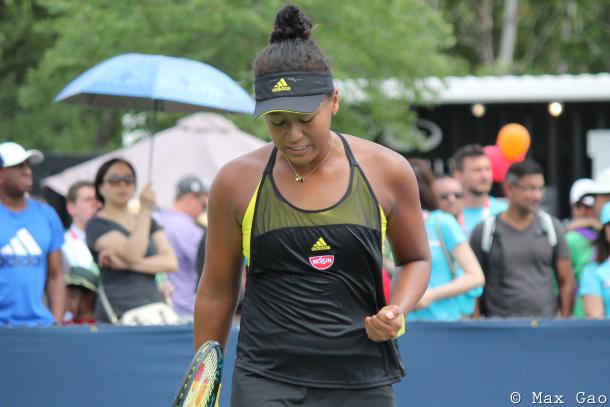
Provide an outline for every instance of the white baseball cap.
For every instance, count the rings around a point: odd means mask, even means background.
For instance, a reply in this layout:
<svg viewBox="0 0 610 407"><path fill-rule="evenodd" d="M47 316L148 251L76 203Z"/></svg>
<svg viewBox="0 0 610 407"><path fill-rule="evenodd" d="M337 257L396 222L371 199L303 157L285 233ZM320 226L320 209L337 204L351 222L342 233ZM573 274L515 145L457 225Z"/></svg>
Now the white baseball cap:
<svg viewBox="0 0 610 407"><path fill-rule="evenodd" d="M586 178L582 178L575 181L572 185L570 192L570 204L582 203L588 206L593 206L594 202L593 196L591 196L596 184L592 179Z"/></svg>
<svg viewBox="0 0 610 407"><path fill-rule="evenodd" d="M44 157L41 151L32 149L27 151L19 144L11 142L0 143L0 168L4 168L18 165L29 159L31 164L38 164L43 161Z"/></svg>
<svg viewBox="0 0 610 407"><path fill-rule="evenodd" d="M602 194L600 195L610 194L610 167L601 171L595 178L595 185L591 193L594 194Z"/></svg>

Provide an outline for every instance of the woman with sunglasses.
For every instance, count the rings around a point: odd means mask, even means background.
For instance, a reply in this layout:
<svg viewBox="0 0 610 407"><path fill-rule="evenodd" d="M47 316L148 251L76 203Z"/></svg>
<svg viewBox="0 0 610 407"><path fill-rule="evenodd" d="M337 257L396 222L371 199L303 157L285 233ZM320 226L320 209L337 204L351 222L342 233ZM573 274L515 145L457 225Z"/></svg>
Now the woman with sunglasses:
<svg viewBox="0 0 610 407"><path fill-rule="evenodd" d="M585 316L589 318L610 318L610 201L603 206L600 218L603 226L599 233L595 243L596 254L595 255L595 261L586 266L582 273L579 292L582 297L585 311Z"/></svg>
<svg viewBox="0 0 610 407"><path fill-rule="evenodd" d="M450 176L446 175L435 179L432 185L432 190L437 200L438 205L438 209L450 213L459 221L462 212L463 204L463 196L464 194L462 185L458 180Z"/></svg>
<svg viewBox="0 0 610 407"><path fill-rule="evenodd" d="M462 211L464 203L464 192L462 184L454 177L448 175L444 175L435 179L432 185L432 191L436 199L439 209L454 216L462 228L467 233L465 225L464 216ZM481 296L483 291L482 287L477 287L459 296L459 299L463 316L467 318L473 316L476 310L476 300ZM463 270L456 266L454 274L459 275L463 274Z"/></svg>
<svg viewBox="0 0 610 407"><path fill-rule="evenodd" d="M416 308L409 316L408 320L439 320L450 321L459 320L466 314L462 296L473 289L483 287L485 280L482 270L469 244L464 231L452 215L438 209L437 199L432 190L434 175L425 161L411 158L410 162L415 173L419 189L421 205L424 212L425 224L432 256L432 271L429 286Z"/></svg>
<svg viewBox="0 0 610 407"><path fill-rule="evenodd" d="M176 271L178 263L177 259L161 227L153 220L151 215L155 202L155 195L149 184L140 193L140 208L138 214L134 215L127 206L134 195L136 184L136 171L127 160L116 158L103 163L97 172L94 183L96 196L102 205L100 211L86 225L87 244L100 267L100 284L104 293L98 296L96 307L96 317L98 321L109 322L113 312L119 319L127 311L145 305L162 302L155 278L155 274ZM100 300L103 294L109 299L110 311Z"/></svg>

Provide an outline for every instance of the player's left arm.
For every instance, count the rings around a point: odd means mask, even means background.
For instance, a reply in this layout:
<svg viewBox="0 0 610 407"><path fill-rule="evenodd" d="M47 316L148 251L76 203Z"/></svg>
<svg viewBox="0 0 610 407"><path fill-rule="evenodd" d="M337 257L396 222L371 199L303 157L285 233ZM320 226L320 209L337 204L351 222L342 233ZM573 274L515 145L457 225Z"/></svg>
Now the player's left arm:
<svg viewBox="0 0 610 407"><path fill-rule="evenodd" d="M365 318L365 327L369 338L375 341L383 341L395 338L404 326L404 318L416 305L424 293L428 286L431 270L431 261L428 241L421 209L417 184L413 171L405 159L394 154L386 161L387 167L387 185L385 191L389 199L385 200L386 205L391 205L385 211L387 215L387 231L398 269L394 275L390 300L388 306L384 307L375 315Z"/></svg>
<svg viewBox="0 0 610 407"><path fill-rule="evenodd" d="M66 292L62 262L61 248L48 254L47 259L47 284L46 288L49 307L54 318L57 323L61 323L63 315L65 311L65 306Z"/></svg>

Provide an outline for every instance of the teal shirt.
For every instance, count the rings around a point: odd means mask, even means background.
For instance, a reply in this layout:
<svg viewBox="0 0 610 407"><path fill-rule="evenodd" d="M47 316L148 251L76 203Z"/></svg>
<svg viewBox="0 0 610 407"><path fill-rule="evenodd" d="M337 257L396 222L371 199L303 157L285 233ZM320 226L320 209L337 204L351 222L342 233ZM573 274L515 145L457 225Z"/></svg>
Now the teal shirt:
<svg viewBox="0 0 610 407"><path fill-rule="evenodd" d="M584 269L581 276L579 294L583 296L587 295L598 296L602 298L604 306L604 314L606 319L610 319L610 259L606 259L602 264L592 263L588 264Z"/></svg>
<svg viewBox="0 0 610 407"><path fill-rule="evenodd" d="M578 284L580 284L582 273L587 264L592 261L594 250L593 243L586 237L577 230L566 232L565 238L571 253L572 268ZM584 307L582 301L582 296L578 295L575 300L573 316L577 318L585 318ZM558 293L559 291L555 275L553 278L553 284L554 292Z"/></svg>
<svg viewBox="0 0 610 407"><path fill-rule="evenodd" d="M470 234L475 227L487 217L496 215L507 210L508 206L507 202L493 197L489 197L489 207L468 208L464 208L462 212L464 228L467 234Z"/></svg>
<svg viewBox="0 0 610 407"><path fill-rule="evenodd" d="M452 215L441 211L435 211L428 214L425 224L432 258L432 271L428 288L435 288L446 284L452 281L453 277L442 248L438 233L438 226L439 224L443 239L449 253L459 244L466 241L466 235L458 223ZM459 296L456 296L436 301L427 308L423 309L415 310L409 314L407 319L412 321L419 320L432 320L455 321L461 319L462 315Z"/></svg>

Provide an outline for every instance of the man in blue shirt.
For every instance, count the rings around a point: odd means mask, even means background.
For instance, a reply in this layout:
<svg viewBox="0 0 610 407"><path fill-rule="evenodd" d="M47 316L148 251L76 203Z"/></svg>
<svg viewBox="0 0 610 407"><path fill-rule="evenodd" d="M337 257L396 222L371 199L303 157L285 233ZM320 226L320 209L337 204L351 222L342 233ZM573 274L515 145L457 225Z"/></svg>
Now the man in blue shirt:
<svg viewBox="0 0 610 407"><path fill-rule="evenodd" d="M452 175L461 183L464 189L463 204L462 213L457 217L458 221L464 229L467 234L471 233L475 226L490 216L494 216L504 211L508 208L506 201L494 198L489 195L493 183L491 165L489 159L480 145L476 144L466 145L457 150L453 156L453 171Z"/></svg>
<svg viewBox="0 0 610 407"><path fill-rule="evenodd" d="M43 158L42 152L35 150L26 150L18 144L11 142L0 143L0 326L45 326L60 322L64 311L65 297L65 289L61 255L61 247L63 243L63 228L58 216L51 207L31 198L28 193L32 187L33 179L30 164L40 163ZM46 288L48 307L42 299Z"/></svg>

